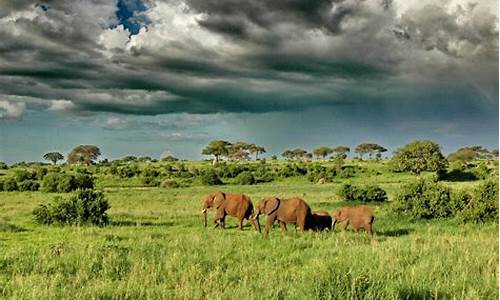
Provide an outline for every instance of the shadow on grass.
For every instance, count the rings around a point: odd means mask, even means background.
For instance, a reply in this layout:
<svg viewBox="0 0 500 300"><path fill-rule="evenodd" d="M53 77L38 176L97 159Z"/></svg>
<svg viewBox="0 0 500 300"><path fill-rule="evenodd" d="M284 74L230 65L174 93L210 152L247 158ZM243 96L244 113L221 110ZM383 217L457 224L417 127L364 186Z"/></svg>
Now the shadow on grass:
<svg viewBox="0 0 500 300"><path fill-rule="evenodd" d="M435 291L425 290L426 289L409 288L405 288L403 289L398 291L398 298L396 299L403 300L419 300L444 299L448 299L449 297L450 296L444 293L439 293Z"/></svg>
<svg viewBox="0 0 500 300"><path fill-rule="evenodd" d="M378 236L393 237L397 237L407 235L414 230L408 229L398 229L394 230L390 230L378 231L376 232Z"/></svg>
<svg viewBox="0 0 500 300"><path fill-rule="evenodd" d="M175 222L160 222L142 221L122 220L112 220L109 225L112 226L173 226Z"/></svg>
<svg viewBox="0 0 500 300"><path fill-rule="evenodd" d="M4 222L0 222L0 232L24 232L28 231L28 230L19 226L12 224Z"/></svg>

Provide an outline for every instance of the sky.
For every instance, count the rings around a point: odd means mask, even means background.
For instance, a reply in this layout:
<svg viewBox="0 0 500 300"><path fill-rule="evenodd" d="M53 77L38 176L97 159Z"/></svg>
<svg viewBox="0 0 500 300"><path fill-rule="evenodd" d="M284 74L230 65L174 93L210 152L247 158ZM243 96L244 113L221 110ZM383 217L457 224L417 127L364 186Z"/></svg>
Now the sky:
<svg viewBox="0 0 500 300"><path fill-rule="evenodd" d="M440 144L446 154L462 146L475 145L498 148L498 2L489 0L471 2L462 0L278 0L45 0L0 0L0 160L9 163L20 161L41 161L44 153L55 151L65 154L79 144L93 144L99 146L104 158L114 159L129 155L159 157L171 155L184 159L202 159L201 150L211 140L243 141L263 145L269 155L282 153L286 149L299 147L311 150L318 146L356 145L365 142L379 143L391 151L416 139L430 139Z"/></svg>

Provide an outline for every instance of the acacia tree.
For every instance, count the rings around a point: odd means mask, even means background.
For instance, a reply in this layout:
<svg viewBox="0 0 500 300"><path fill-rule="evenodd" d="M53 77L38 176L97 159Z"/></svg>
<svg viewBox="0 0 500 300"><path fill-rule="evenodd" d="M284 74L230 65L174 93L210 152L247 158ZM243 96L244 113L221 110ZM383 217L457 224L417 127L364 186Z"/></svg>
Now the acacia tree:
<svg viewBox="0 0 500 300"><path fill-rule="evenodd" d="M68 156L67 160L69 164L81 163L90 164L94 162L101 155L101 151L100 150L97 146L93 145L80 145L76 147L68 154Z"/></svg>
<svg viewBox="0 0 500 300"><path fill-rule="evenodd" d="M59 152L50 152L45 154L44 153L43 158L46 160L50 161L54 164L56 164L58 160L63 160L64 158L63 154L62 154Z"/></svg>
<svg viewBox="0 0 500 300"><path fill-rule="evenodd" d="M440 150L440 146L437 144L429 140L417 140L400 148L395 151L395 154L392 160L395 169L399 171L408 171L418 175L423 171L440 171L446 168L447 162Z"/></svg>
<svg viewBox="0 0 500 300"><path fill-rule="evenodd" d="M335 153L335 157L341 157L345 159L347 157L347 153L351 152L350 151L350 148L346 146L337 146L332 149L332 152Z"/></svg>
<svg viewBox="0 0 500 300"><path fill-rule="evenodd" d="M373 143L364 143L359 145L355 148L355 152L359 154L361 159L363 159L363 155L368 154L370 159L372 158L373 154L378 153L376 154L380 154L376 157L381 157L381 153L385 152L388 150L383 147L377 144Z"/></svg>
<svg viewBox="0 0 500 300"><path fill-rule="evenodd" d="M212 141L203 149L201 153L204 155L213 155L214 159L213 163L216 164L219 162L221 156L228 156L230 152L230 148L232 145L230 142L222 140L215 140L213 141Z"/></svg>
<svg viewBox="0 0 500 300"><path fill-rule="evenodd" d="M280 155L287 159L292 159L294 158L294 154L292 150L288 150L288 149L286 150Z"/></svg>
<svg viewBox="0 0 500 300"><path fill-rule="evenodd" d="M248 150L249 150L251 154L255 154L255 160L258 160L258 155L261 154L266 153L265 147L254 144L250 144Z"/></svg>
<svg viewBox="0 0 500 300"><path fill-rule="evenodd" d="M313 150L313 154L318 158L321 157L324 159L333 152L332 148L324 146L322 146Z"/></svg>

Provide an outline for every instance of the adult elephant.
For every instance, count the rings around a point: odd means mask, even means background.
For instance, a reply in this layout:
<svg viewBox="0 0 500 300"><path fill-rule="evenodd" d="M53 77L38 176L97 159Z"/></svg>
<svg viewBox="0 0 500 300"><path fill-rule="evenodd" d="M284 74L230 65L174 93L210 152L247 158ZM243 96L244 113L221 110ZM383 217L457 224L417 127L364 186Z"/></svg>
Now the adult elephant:
<svg viewBox="0 0 500 300"><path fill-rule="evenodd" d="M215 228L219 226L224 227L225 218L227 215L235 217L238 219L238 227L241 231L243 228L243 220L247 219L254 229L260 232L260 226L259 222L252 219L252 217L254 210L250 197L244 194L236 193L225 193L220 191L205 195L203 199L203 208L202 212L204 216L204 225L207 226L207 209L214 207L216 211L214 218Z"/></svg>
<svg viewBox="0 0 500 300"><path fill-rule="evenodd" d="M286 231L286 224L291 223L299 227L300 231L303 233L312 216L310 206L302 199L297 197L286 199L282 199L275 197L262 199L257 205L253 218L258 221L259 216L261 213L266 215L266 220L265 235L268 236L269 231L276 219L279 223L283 233Z"/></svg>

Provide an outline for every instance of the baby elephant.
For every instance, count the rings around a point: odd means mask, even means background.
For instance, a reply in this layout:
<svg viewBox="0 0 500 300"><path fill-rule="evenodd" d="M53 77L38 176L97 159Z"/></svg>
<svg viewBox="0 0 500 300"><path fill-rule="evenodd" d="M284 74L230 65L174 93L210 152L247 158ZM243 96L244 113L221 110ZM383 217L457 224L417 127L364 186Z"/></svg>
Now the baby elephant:
<svg viewBox="0 0 500 300"><path fill-rule="evenodd" d="M372 227L375 218L372 209L364 205L353 207L343 207L334 215L332 225L332 232L336 223L339 222L343 224L343 230L345 230L349 224L354 228L356 232L360 230L358 229L364 228L368 233L373 234Z"/></svg>
<svg viewBox="0 0 500 300"><path fill-rule="evenodd" d="M315 231L331 230L332 228L332 218L329 213L323 210L317 210L319 211L314 211L313 210L311 219L309 223L308 229Z"/></svg>

